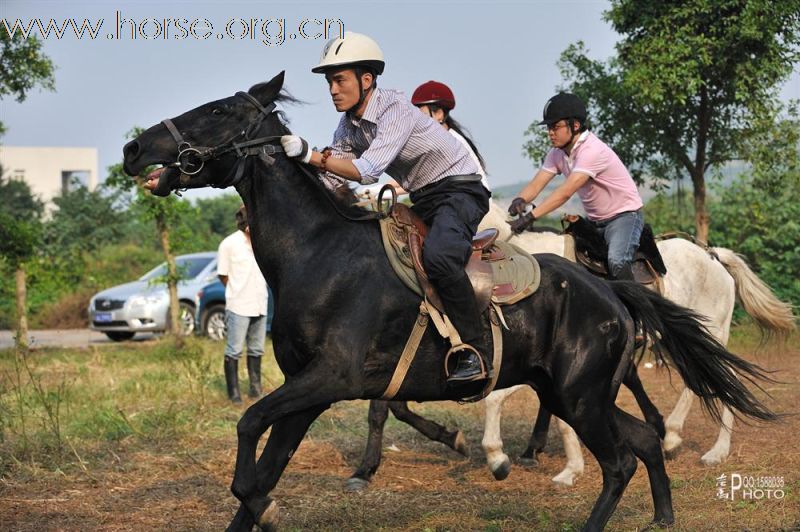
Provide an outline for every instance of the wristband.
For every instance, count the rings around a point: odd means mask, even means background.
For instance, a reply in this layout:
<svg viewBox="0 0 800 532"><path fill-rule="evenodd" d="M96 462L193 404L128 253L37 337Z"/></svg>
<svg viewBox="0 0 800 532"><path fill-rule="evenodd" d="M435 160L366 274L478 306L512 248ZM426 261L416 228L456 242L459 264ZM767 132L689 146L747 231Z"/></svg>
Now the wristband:
<svg viewBox="0 0 800 532"><path fill-rule="evenodd" d="M327 172L326 163L327 163L327 159L331 156L333 150L329 147L325 147L321 153L322 158L321 159L321 169L323 172Z"/></svg>

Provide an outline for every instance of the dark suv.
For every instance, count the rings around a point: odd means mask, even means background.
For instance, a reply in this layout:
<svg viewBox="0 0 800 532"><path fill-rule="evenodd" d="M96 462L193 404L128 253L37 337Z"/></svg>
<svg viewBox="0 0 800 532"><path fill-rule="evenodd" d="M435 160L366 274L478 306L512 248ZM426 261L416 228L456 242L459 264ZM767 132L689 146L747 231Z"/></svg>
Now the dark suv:
<svg viewBox="0 0 800 532"><path fill-rule="evenodd" d="M200 289L195 298L196 313L195 318L197 325L196 332L215 340L221 340L225 338L225 286L217 279ZM267 330L269 335L274 311L272 293L268 289Z"/></svg>

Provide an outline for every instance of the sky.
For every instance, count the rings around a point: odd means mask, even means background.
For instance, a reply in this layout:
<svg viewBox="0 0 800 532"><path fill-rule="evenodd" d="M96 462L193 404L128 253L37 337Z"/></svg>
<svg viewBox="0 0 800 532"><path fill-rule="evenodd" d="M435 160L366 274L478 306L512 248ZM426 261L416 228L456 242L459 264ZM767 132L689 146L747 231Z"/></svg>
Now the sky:
<svg viewBox="0 0 800 532"><path fill-rule="evenodd" d="M284 106L292 131L319 147L329 144L339 118L329 98L324 78L309 71L318 61L325 41L320 20L340 21L345 30L368 34L380 44L387 64L378 86L404 91L409 97L418 85L433 78L452 87L458 104L451 115L468 128L486 161L493 187L529 180L535 170L534 163L523 154L524 132L532 122L539 120L545 102L563 82L557 67L558 56L570 44L583 39L592 59L608 59L619 37L601 15L610 7L608 1L442 1L236 2L95 0L73 2L0 0L0 18L11 24L18 18L25 26L39 18L45 26L51 18L60 25L71 17L79 26L86 18L93 28L103 19L95 40L87 32L78 39L70 26L59 40L52 32L42 50L56 65L56 92L33 90L22 104L8 98L0 102L0 115L8 130L1 143L10 146L97 147L101 182L108 166L120 161L127 134L134 126L146 127L212 100L225 97L286 71L286 87L305 104ZM783 88L783 99L800 98L800 76L797 72ZM131 23L126 21L118 33L117 18L136 23L137 38L131 38ZM207 196L210 192L189 191L187 197ZM166 40L160 27L170 28Z"/></svg>

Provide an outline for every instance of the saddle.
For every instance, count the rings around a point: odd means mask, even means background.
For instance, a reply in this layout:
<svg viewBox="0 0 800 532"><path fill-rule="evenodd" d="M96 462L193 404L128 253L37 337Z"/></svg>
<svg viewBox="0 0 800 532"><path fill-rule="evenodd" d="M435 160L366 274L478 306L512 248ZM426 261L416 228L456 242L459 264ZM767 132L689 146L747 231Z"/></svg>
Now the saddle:
<svg viewBox="0 0 800 532"><path fill-rule="evenodd" d="M609 270L607 260L607 246L602 234L590 223L581 216L573 215L566 215L562 220L565 234L572 236L574 243L576 261L592 273L603 278L609 279ZM660 285L660 280L667 272L656 243L650 224L645 224L640 239L638 248L634 254L632 265L632 270L635 282L645 285Z"/></svg>
<svg viewBox="0 0 800 532"><path fill-rule="evenodd" d="M420 218L404 204L392 202L388 215L380 220L381 233L387 256L394 270L403 283L422 298L419 314L390 382L382 396L386 400L392 399L402 384L430 319L441 336L449 338L451 347L444 359L445 375L449 375L448 362L452 353L464 348L475 351L473 347L463 344L458 333L445 315L441 300L430 282L423 266L422 253L428 228ZM497 241L498 229L489 229L479 233L473 238L471 256L465 269L473 288L478 305L482 312L488 310L492 339L494 375L478 394L462 399L467 402L480 400L493 390L500 372L502 357L502 327L505 323L500 306L512 304L535 293L540 281L540 270L538 262L528 253L508 243Z"/></svg>
<svg viewBox="0 0 800 532"><path fill-rule="evenodd" d="M479 308L484 312L492 302L498 305L509 305L533 294L538 287L540 278L539 264L531 255L511 244L496 241L500 231L491 227L473 236L471 256L465 270L471 282ZM428 229L422 220L406 205L399 203L392 206L388 217L380 221L385 249L395 271L407 287L423 297L440 312L444 311L440 298L429 280L422 261L422 252Z"/></svg>

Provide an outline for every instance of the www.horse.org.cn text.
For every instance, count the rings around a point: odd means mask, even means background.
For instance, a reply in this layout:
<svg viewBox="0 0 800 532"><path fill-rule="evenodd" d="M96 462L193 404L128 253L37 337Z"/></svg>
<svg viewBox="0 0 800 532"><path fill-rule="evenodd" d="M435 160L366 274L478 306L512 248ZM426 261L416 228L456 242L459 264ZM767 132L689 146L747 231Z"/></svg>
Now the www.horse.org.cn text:
<svg viewBox="0 0 800 532"><path fill-rule="evenodd" d="M11 21L4 18L0 19L0 31L5 31L11 38L18 34L24 39L35 36L45 39L61 40L67 38L92 41L103 40L113 41L126 40L165 41L191 39L200 40L244 40L257 41L267 46L279 46L288 41L300 39L305 40L327 39L344 36L344 23L339 19L304 18L295 24L288 22L286 18L242 17L228 19L225 23L215 24L207 18L160 18L150 17L139 20L125 16L118 9L113 20L99 19L50 19L34 18L27 20L17 19Z"/></svg>

